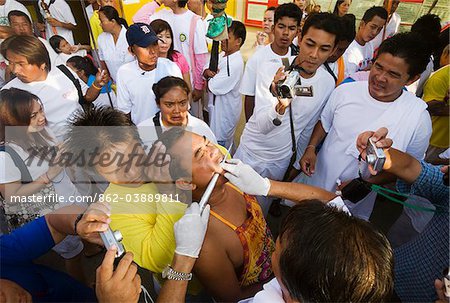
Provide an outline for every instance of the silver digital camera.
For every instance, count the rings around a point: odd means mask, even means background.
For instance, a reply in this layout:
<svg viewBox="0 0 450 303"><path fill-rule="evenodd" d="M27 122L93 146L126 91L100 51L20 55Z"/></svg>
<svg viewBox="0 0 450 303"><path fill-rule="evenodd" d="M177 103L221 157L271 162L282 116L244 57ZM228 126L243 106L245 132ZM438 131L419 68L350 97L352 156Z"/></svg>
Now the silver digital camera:
<svg viewBox="0 0 450 303"><path fill-rule="evenodd" d="M287 98L292 99L295 95L294 87L295 87L300 77L300 75L298 71L297 70L293 70L288 73L288 74L286 78L283 82L278 85L278 93L279 97L283 98Z"/></svg>
<svg viewBox="0 0 450 303"><path fill-rule="evenodd" d="M103 242L107 250L114 246L117 248L116 254L116 258L122 256L125 252L124 246L121 242L123 238L121 232L117 230L113 232L109 226L108 228L105 232L101 232L100 235Z"/></svg>
<svg viewBox="0 0 450 303"><path fill-rule="evenodd" d="M373 169L378 172L382 171L386 158L385 154L382 148L376 147L375 143L369 138L368 141L366 151L366 162L371 165L372 165Z"/></svg>

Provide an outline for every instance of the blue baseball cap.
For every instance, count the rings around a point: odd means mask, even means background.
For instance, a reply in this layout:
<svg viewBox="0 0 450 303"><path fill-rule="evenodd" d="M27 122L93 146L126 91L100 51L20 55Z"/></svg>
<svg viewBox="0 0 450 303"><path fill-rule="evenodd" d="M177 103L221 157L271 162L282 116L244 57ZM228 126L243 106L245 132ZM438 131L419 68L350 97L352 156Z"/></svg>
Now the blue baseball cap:
<svg viewBox="0 0 450 303"><path fill-rule="evenodd" d="M130 26L127 30L126 34L126 38L129 45L130 46L136 45L140 47L147 47L152 44L155 44L159 39L154 31L148 24L142 23L135 23Z"/></svg>

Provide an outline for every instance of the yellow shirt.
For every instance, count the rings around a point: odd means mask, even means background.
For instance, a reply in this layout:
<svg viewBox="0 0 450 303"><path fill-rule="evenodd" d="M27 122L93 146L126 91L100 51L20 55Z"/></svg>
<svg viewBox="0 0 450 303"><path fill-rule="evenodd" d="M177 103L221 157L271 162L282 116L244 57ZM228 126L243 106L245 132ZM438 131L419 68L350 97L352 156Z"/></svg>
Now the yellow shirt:
<svg viewBox="0 0 450 303"><path fill-rule="evenodd" d="M103 28L101 27L101 23L99 17L98 10L95 10L89 21L92 31L95 41L95 46L98 47L97 43L98 39L98 37L102 32L103 34ZM94 44L92 40L92 37L90 37L91 45L92 49L95 49Z"/></svg>
<svg viewBox="0 0 450 303"><path fill-rule="evenodd" d="M186 205L177 201L163 202L162 196L157 196L158 190L154 184L149 183L136 187L128 187L115 184L110 184L104 194L104 201L109 202L112 208L111 223L112 230L118 230L122 233L125 250L133 252L135 262L142 267L147 269L153 272L160 273L172 260L176 246L173 228L174 224L184 215Z"/></svg>
<svg viewBox="0 0 450 303"><path fill-rule="evenodd" d="M424 86L423 100L427 102L434 100L443 102L444 98L447 94L449 90L449 79L450 65L448 65L443 67L434 73L427 81ZM441 148L449 148L449 116L432 116L432 135L430 141L430 145Z"/></svg>

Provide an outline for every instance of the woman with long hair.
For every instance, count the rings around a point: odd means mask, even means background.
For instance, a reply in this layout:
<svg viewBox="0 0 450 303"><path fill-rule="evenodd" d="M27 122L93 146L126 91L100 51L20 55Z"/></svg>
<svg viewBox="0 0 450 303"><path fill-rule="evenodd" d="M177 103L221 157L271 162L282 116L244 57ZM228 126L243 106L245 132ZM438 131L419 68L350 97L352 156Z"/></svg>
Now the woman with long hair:
<svg viewBox="0 0 450 303"><path fill-rule="evenodd" d="M177 64L181 71L184 80L189 86L191 89L191 84L189 71L190 67L186 59L183 54L175 50L174 49L173 36L173 32L169 23L161 19L158 19L151 22L150 25L157 35L160 40L159 42L159 57L166 58L172 61Z"/></svg>
<svg viewBox="0 0 450 303"><path fill-rule="evenodd" d="M1 205L6 215L6 219L9 231L19 227L32 220L60 207L73 203L79 195L74 185L66 173L64 167L59 163L58 142L50 130L46 127L47 123L42 102L37 96L21 89L11 88L0 91L0 164L3 168L0 172L0 181ZM83 249L83 244L78 236L68 236L65 240L56 246L54 250L67 260L68 269L72 275L82 279L84 274L79 270L78 255Z"/></svg>
<svg viewBox="0 0 450 303"><path fill-rule="evenodd" d="M98 38L98 49L100 60L101 68L109 71L109 74L115 83L117 79L117 72L120 66L125 63L133 61L134 59L133 55L128 50L128 44L126 38L126 31L128 26L125 20L119 17L118 11L113 6L105 6L99 9L99 16L103 33L100 34Z"/></svg>
<svg viewBox="0 0 450 303"><path fill-rule="evenodd" d="M347 14L349 10L352 0L337 0L333 12L333 14L339 17L341 17Z"/></svg>

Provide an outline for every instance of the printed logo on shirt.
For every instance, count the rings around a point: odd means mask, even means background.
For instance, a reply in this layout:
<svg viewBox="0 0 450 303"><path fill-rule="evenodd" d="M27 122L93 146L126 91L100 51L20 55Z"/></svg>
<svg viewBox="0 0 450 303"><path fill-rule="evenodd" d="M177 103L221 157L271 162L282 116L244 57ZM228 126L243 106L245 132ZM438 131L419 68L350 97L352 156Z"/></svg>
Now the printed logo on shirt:
<svg viewBox="0 0 450 303"><path fill-rule="evenodd" d="M183 33L181 33L179 37L179 38L181 42L185 42L186 40L186 35Z"/></svg>
<svg viewBox="0 0 450 303"><path fill-rule="evenodd" d="M64 93L62 97L67 100L78 100L78 92L76 88L74 89L73 89Z"/></svg>

